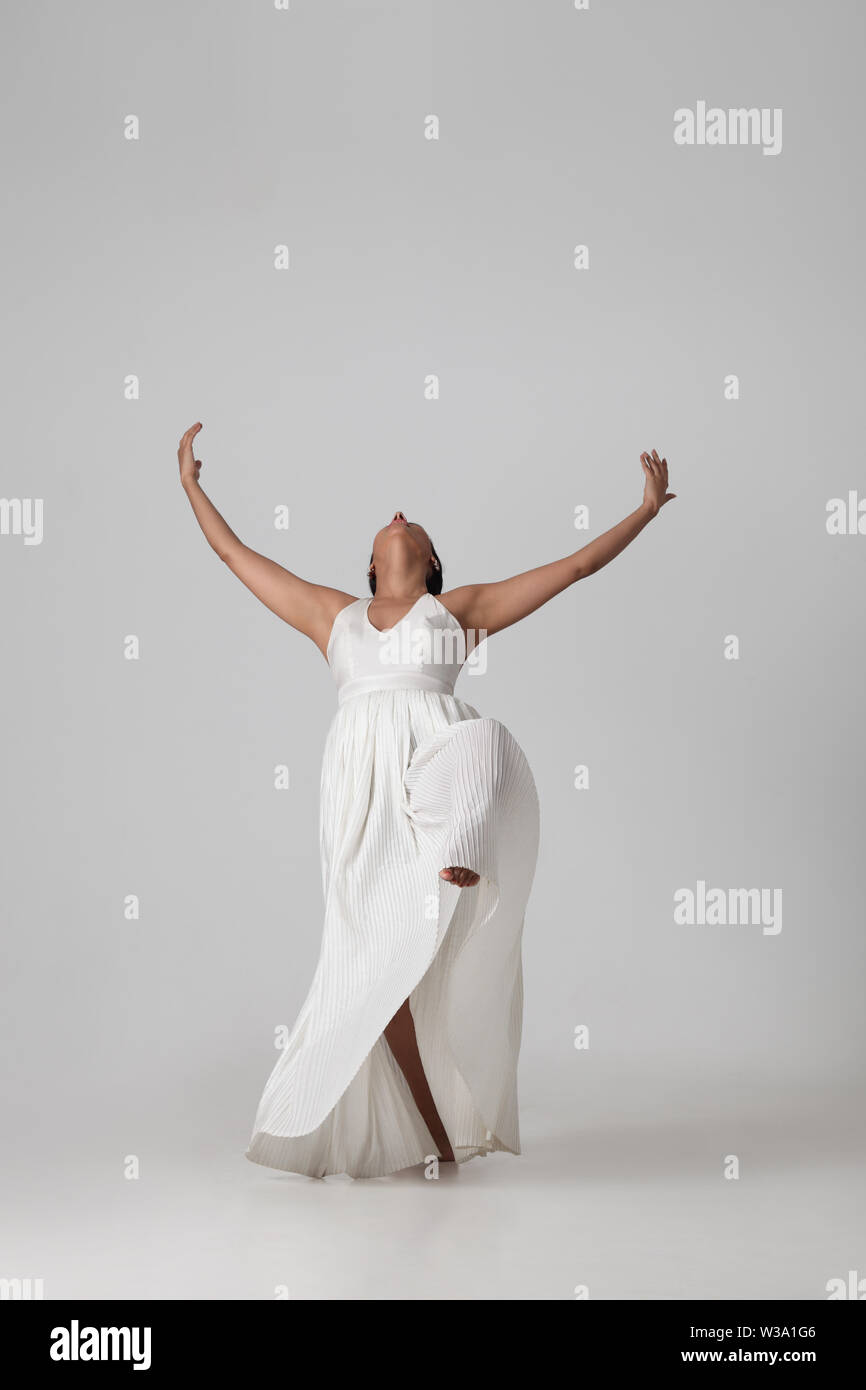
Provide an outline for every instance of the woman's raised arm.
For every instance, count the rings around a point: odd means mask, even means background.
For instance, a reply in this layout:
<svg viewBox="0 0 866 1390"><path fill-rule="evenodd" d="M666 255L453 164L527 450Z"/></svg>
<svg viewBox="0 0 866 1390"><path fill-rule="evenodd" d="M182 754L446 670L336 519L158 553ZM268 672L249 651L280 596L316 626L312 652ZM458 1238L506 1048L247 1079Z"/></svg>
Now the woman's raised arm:
<svg viewBox="0 0 866 1390"><path fill-rule="evenodd" d="M249 590L268 608L287 623L310 638L325 655L334 619L340 610L355 600L355 596L332 588L305 581L276 562L246 546L233 531L201 488L198 480L202 462L194 457L193 440L202 427L200 421L185 432L179 444L178 455L181 481L202 531L211 547Z"/></svg>
<svg viewBox="0 0 866 1390"><path fill-rule="evenodd" d="M441 596L445 604L466 630L491 635L521 620L575 582L596 572L622 552L674 494L668 492L668 463L654 451L640 455L646 481L642 505L615 526L571 555L498 582L462 586Z"/></svg>

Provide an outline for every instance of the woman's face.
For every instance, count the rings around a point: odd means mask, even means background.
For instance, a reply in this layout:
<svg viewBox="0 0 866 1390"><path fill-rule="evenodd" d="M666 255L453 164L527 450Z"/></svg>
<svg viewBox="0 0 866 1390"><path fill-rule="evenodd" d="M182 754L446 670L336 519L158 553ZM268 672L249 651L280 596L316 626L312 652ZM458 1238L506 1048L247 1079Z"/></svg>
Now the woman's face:
<svg viewBox="0 0 866 1390"><path fill-rule="evenodd" d="M395 546L405 547L418 554L419 559L426 564L432 557L432 544L429 536L419 523L409 521L401 511L397 511L390 522L376 534L372 548L374 559L379 559L386 553L386 549Z"/></svg>

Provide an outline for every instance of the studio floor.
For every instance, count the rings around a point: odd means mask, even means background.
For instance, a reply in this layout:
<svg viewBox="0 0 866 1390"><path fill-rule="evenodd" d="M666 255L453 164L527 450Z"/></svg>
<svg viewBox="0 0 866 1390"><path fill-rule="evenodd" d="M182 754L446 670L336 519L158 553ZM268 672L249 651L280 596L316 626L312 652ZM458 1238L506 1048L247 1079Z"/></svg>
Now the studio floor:
<svg viewBox="0 0 866 1390"><path fill-rule="evenodd" d="M497 1154L442 1171L435 1181L418 1168L376 1180L310 1179L259 1168L202 1127L182 1143L139 1143L139 1177L127 1179L118 1135L91 1135L87 1146L41 1144L28 1161L19 1149L8 1157L4 1193L2 1276L43 1280L44 1298L387 1300L573 1300L582 1288L590 1299L827 1299L827 1281L865 1268L862 1104L847 1087L750 1085L646 1076L625 1098L625 1087L585 1087L580 1124L563 1123L574 1098L537 1076L523 1104L523 1155Z"/></svg>

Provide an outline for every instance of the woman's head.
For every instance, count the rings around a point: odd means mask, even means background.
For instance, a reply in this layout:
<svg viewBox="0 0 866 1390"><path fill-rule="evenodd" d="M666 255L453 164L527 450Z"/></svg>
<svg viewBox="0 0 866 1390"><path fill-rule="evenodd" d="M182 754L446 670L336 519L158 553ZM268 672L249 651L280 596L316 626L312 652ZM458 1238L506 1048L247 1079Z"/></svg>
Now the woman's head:
<svg viewBox="0 0 866 1390"><path fill-rule="evenodd" d="M414 573L425 583L429 593L437 595L442 592L443 580L441 563L429 536L420 524L408 521L402 512L398 511L386 527L375 535L368 571L368 579L371 592L375 596L377 585L377 571L383 572L390 570L403 579L411 579Z"/></svg>

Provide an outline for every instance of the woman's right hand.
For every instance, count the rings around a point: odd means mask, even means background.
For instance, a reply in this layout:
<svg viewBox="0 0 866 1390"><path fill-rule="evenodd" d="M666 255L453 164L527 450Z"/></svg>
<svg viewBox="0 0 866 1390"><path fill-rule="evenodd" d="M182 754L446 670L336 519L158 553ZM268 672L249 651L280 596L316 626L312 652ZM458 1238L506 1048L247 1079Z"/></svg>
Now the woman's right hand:
<svg viewBox="0 0 866 1390"><path fill-rule="evenodd" d="M198 481L199 474L201 467L201 461L194 458L193 440L202 427L201 422L197 422L185 432L180 441L178 452L178 459L180 471L180 479L183 486L193 481Z"/></svg>

